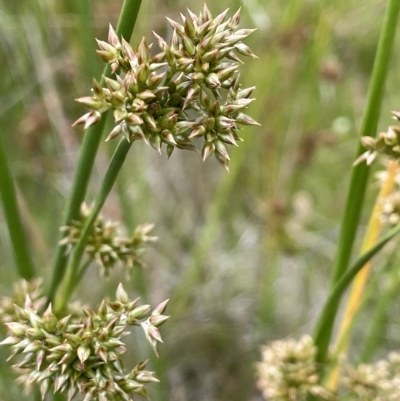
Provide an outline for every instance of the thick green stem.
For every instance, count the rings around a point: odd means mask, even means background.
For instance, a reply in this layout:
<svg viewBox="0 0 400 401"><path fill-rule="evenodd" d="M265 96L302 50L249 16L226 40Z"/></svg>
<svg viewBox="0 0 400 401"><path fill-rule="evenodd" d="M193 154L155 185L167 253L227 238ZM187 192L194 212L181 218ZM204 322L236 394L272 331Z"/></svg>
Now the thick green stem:
<svg viewBox="0 0 400 401"><path fill-rule="evenodd" d="M82 145L70 195L67 203L63 221L61 225L67 225L71 220L76 219L79 215L80 207L84 200L86 193L95 158L100 142L105 123L105 116L101 121L86 132ZM123 36L128 42L132 34L141 3L141 0L125 0L122 9L119 21L116 30L117 34ZM53 301L57 289L63 278L68 258L65 251L65 246L58 246L53 272L52 281L48 295L49 301ZM103 75L110 76L110 70L108 66L104 69Z"/></svg>
<svg viewBox="0 0 400 401"><path fill-rule="evenodd" d="M314 339L317 350L316 362L322 367L323 367L326 360L327 353L331 336L331 328L334 324L337 308L344 293L344 292L357 274L372 257L380 251L387 242L391 240L394 236L400 232L400 224L392 229L372 248L358 259L353 266L342 275L333 288L323 309L315 329L314 335Z"/></svg>
<svg viewBox="0 0 400 401"><path fill-rule="evenodd" d="M57 312L61 311L65 306L78 282L79 273L78 272L81 260L84 253L88 238L92 231L93 226L99 213L105 202L115 182L119 172L124 162L132 143L127 141L124 137L120 142L111 160L103 181L101 188L98 194L93 208L84 225L81 236L73 251L70 263L68 267L65 282L60 293L60 296L56 299L55 308Z"/></svg>
<svg viewBox="0 0 400 401"><path fill-rule="evenodd" d="M376 132L387 73L390 55L394 40L400 7L400 0L389 0L385 15L377 50L368 95L366 109L362 121L360 136L375 136ZM349 263L360 217L368 179L369 171L369 167L364 162L355 167L352 172L349 191L348 192L346 206L342 221L339 239L339 243L336 254L331 280L331 290L333 290L346 271ZM325 319L326 323L324 340L329 343L333 327L334 318L337 313L340 297L332 299L329 311L331 319ZM358 149L357 156L366 150L360 145Z"/></svg>
<svg viewBox="0 0 400 401"><path fill-rule="evenodd" d="M33 278L35 276L35 272L28 245L22 221L20 216L14 184L11 172L7 160L6 153L3 147L3 143L0 137L0 193L3 205L4 213L8 228L18 272L21 277L28 280Z"/></svg>

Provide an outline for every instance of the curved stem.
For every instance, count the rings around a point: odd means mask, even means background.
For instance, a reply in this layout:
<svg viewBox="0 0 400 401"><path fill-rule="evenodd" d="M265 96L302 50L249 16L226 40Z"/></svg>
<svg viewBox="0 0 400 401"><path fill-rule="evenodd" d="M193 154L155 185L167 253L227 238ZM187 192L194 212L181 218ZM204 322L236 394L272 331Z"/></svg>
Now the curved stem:
<svg viewBox="0 0 400 401"><path fill-rule="evenodd" d="M81 149L72 187L71 192L66 207L63 221L61 225L67 225L71 220L76 219L79 215L80 207L85 197L89 180L101 138L101 135L105 125L106 118L104 116L99 123L89 128L85 134ZM117 23L116 34L123 36L128 42L132 34L141 3L141 0L125 0L121 12L118 24ZM65 252L65 246L58 246L53 271L53 275L51 284L48 295L48 300L53 301L57 289L63 278L68 258ZM110 76L110 69L108 66L104 69L103 76ZM101 85L105 79L102 77Z"/></svg>
<svg viewBox="0 0 400 401"><path fill-rule="evenodd" d="M99 213L105 202L115 182L119 172L124 162L128 152L132 144L125 139L122 139L114 153L104 178L102 185L98 194L93 208L86 221L78 242L73 250L70 263L68 267L64 286L63 286L59 296L56 300L55 307L55 311L59 312L64 308L78 282L78 271L83 253L84 253L88 238L92 231L93 226Z"/></svg>
<svg viewBox="0 0 400 401"><path fill-rule="evenodd" d="M317 349L316 362L322 366L326 362L326 358L331 336L331 328L333 325L335 319L337 308L344 292L351 283L357 274L371 258L379 252L387 242L389 242L396 234L400 233L400 225L398 225L390 230L381 240L376 243L376 245L358 259L352 267L345 272L333 288L326 302L316 326L314 334L314 339Z"/></svg>
<svg viewBox="0 0 400 401"><path fill-rule="evenodd" d="M21 217L19 211L16 193L12 175L7 160L6 152L3 147L3 143L0 137L0 194L3 204L4 214L9 232L15 260L18 272L21 277L28 280L33 278L35 274L34 266L31 258L28 244Z"/></svg>

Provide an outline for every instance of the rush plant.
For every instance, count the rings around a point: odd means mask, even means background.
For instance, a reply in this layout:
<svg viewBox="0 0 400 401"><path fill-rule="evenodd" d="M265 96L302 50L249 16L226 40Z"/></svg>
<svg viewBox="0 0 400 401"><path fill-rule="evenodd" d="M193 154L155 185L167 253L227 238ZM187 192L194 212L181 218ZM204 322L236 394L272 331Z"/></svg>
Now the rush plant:
<svg viewBox="0 0 400 401"><path fill-rule="evenodd" d="M136 394L147 397L147 384L158 381L151 371L145 371L146 361L141 362L130 370L124 368L121 357L128 349L123 340L131 326L140 327L152 349L157 355L157 342L163 342L158 328L170 317L164 314L168 300L152 309L150 305L140 305L139 298L131 299L120 283L113 300L105 298L96 309L71 303L69 299L90 265L97 264L104 276L112 275L114 266L120 264L128 270L143 265L142 255L146 244L157 239L148 235L154 225L146 224L139 225L129 237L119 234L118 223L105 221L100 212L134 143L141 140L160 152L165 146L169 158L176 148L197 151L196 144L200 139L203 161L213 154L227 171L230 158L227 147L236 146L241 141L240 126L259 124L244 112L254 99L250 97L255 87L242 88L238 69L243 62L240 57L256 57L244 41L253 29L239 29L240 10L229 18L227 10L213 18L206 5L198 15L189 11L180 23L168 19L173 31L168 41L154 32L159 52L144 37L135 49L129 43L140 5L140 0L125 0L116 30L110 24L107 42L99 39L97 52L107 65L100 80L93 79L92 94L76 100L89 110L73 124L83 124L85 132L72 189L68 199L48 294L41 287L42 280L24 281L16 285L13 297L2 299L0 315L8 330L8 335L1 344L9 348L20 382L39 387L42 399L49 393L62 393L69 400L81 393L85 401L132 400ZM0 149L2 168L1 191L19 272L24 280L32 280L36 275L30 256L16 202L12 178L4 152ZM106 115L113 113L114 126L105 141L118 138L119 142L105 174L98 194L90 207L84 203L88 183L105 124Z"/></svg>

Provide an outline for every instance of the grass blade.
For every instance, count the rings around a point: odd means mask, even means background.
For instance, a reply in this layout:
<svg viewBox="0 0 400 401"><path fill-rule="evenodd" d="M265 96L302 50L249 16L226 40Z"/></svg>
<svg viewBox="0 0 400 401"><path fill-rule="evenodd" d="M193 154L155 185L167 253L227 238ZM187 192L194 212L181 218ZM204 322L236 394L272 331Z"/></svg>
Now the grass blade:
<svg viewBox="0 0 400 401"><path fill-rule="evenodd" d="M28 280L33 278L35 276L35 272L27 240L22 221L19 211L14 183L10 168L9 167L5 150L3 146L3 142L0 137L0 193L3 205L4 213L9 231L10 237L18 272L21 277Z"/></svg>

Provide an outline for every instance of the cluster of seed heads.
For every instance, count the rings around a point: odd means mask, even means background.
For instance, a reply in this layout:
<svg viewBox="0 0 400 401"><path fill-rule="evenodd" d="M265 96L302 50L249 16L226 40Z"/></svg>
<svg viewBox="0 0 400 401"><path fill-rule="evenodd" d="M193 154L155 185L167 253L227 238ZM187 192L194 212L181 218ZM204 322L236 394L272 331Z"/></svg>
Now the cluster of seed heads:
<svg viewBox="0 0 400 401"><path fill-rule="evenodd" d="M79 317L69 315L59 319L53 312L50 305L44 313L39 313L28 295L23 306L14 305L16 320L6 323L9 331L9 336L0 344L11 348L12 353L9 359L16 357L20 360L14 367L20 374L19 380L26 385L38 383L43 398L50 391L63 393L70 400L79 393L84 394L84 401L128 401L133 399L135 394L146 396L146 383L158 381L151 372L144 370L147 362L142 362L129 372L124 371L120 356L126 351L125 344L121 339L128 334L127 326L141 326L148 341L157 354L156 343L162 341L158 328L169 318L164 313L168 301L161 302L152 312L150 305L137 306L139 298L131 301L120 283L117 290L115 301L104 300L96 311L84 309Z"/></svg>
<svg viewBox="0 0 400 401"><path fill-rule="evenodd" d="M321 385L317 367L315 362L316 348L310 336L304 336L298 341L292 339L276 341L262 348L262 361L257 364L257 383L267 401L307 401L311 395L314 400L336 401L340 400L357 401L394 401L400 399L400 353L391 353L387 360L380 361L374 364L361 364L356 367L346 364L341 381L341 386L336 394Z"/></svg>
<svg viewBox="0 0 400 401"><path fill-rule="evenodd" d="M86 244L85 250L90 259L95 260L102 269L102 274L108 276L112 267L119 263L129 269L136 265L143 266L142 256L145 249L146 243L156 241L157 237L147 235L153 228L153 224L144 224L138 226L130 237L119 237L119 225L117 222L105 221L100 214L94 224ZM61 228L64 234L64 238L60 241L60 245L67 245L67 252L70 252L79 240L87 219L91 210L86 204L82 204L81 210L79 219L73 221L68 225Z"/></svg>
<svg viewBox="0 0 400 401"><path fill-rule="evenodd" d="M316 396L321 400L333 400L333 395L318 384L319 378L315 362L316 348L310 336L303 336L300 341L292 340L284 340L272 342L271 344L262 348L262 361L257 366L258 386L262 392L266 400L271 401L306 401L310 395Z"/></svg>
<svg viewBox="0 0 400 401"><path fill-rule="evenodd" d="M369 165L372 164L378 155L384 156L386 158L397 161L400 160L400 126L389 126L388 131L386 132L382 132L375 138L367 136L362 137L361 141L363 145L367 150L355 161L355 165L364 161ZM400 120L400 112L393 111L392 114L395 120Z"/></svg>
<svg viewBox="0 0 400 401"><path fill-rule="evenodd" d="M347 399L357 401L396 401L400 399L400 353L390 353L388 360L383 360L373 364L362 364L355 368L348 365L345 370L345 376L342 382L347 391Z"/></svg>
<svg viewBox="0 0 400 401"><path fill-rule="evenodd" d="M97 41L100 49L98 53L111 67L116 79L104 78L105 88L94 80L93 96L76 99L91 111L77 120L74 124L83 124L86 128L98 122L105 111L113 110L115 126L106 140L122 135L128 140L143 140L161 153L162 144L166 144L168 158L175 148L193 150L197 150L191 139L203 138L202 156L204 161L212 153L227 170L229 158L227 145L238 146L240 125L260 125L242 111L254 100L250 98L254 87L241 88L238 67L242 62L238 55L256 57L249 47L241 41L254 31L250 29L237 29L240 17L240 9L232 18L226 18L228 9L213 19L209 9L205 6L198 16L189 11L189 16L182 16L183 24L167 19L174 30L169 43L154 32L161 52L152 56L151 47L143 37L135 52L123 38L120 40L110 25L108 41Z"/></svg>

